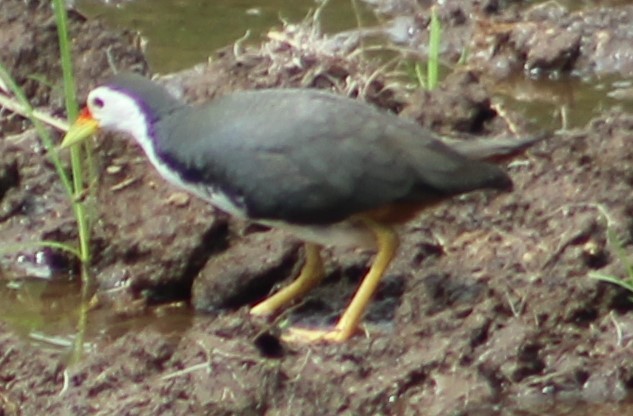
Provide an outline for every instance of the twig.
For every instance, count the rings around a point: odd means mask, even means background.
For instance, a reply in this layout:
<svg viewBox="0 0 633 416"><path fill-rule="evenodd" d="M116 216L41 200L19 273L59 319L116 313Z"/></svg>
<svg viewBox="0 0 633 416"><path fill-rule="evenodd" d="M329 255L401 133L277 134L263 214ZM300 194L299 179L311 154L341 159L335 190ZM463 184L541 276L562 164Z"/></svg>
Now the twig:
<svg viewBox="0 0 633 416"><path fill-rule="evenodd" d="M61 131L68 131L69 126L66 122L41 111L34 109L32 115L35 118ZM5 108L15 113L28 118L29 116L28 112L25 107L15 100L3 94L0 94L0 106Z"/></svg>
<svg viewBox="0 0 633 416"><path fill-rule="evenodd" d="M609 315L609 317L615 328L616 332L616 345L618 346L622 346L622 342L623 336L621 327L614 316L613 311L611 311Z"/></svg>

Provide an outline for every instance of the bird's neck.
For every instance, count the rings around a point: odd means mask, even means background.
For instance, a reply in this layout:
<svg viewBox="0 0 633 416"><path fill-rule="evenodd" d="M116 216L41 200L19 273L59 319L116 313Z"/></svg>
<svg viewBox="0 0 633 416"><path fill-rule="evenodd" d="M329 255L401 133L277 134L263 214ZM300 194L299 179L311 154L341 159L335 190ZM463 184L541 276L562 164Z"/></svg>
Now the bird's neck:
<svg viewBox="0 0 633 416"><path fill-rule="evenodd" d="M164 158L160 151L160 145L157 133L156 121L147 116L143 123L134 125L133 128L128 129L127 133L131 135L140 146L153 166L166 180L175 185L181 187L186 187L180 175L171 165L170 161Z"/></svg>

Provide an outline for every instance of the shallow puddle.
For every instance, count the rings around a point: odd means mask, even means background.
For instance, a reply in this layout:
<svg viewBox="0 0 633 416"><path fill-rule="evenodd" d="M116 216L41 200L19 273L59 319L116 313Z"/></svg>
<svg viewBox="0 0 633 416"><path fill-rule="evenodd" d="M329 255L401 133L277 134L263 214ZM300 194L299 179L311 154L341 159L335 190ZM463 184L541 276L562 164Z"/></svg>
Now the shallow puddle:
<svg viewBox="0 0 633 416"><path fill-rule="evenodd" d="M5 282L0 287L0 320L11 325L17 333L24 337L30 344L62 354L70 354L80 333L84 343L83 351L90 351L99 343L109 343L128 332L151 328L168 335L186 331L195 315L191 309L183 304L168 304L145 311L125 310L114 312L107 307L92 307L88 313L85 328L79 328L81 319L81 291L79 282L64 280L25 279Z"/></svg>
<svg viewBox="0 0 633 416"><path fill-rule="evenodd" d="M180 70L205 61L215 50L233 43L251 33L244 41L258 43L272 27L280 27L283 21L297 22L303 19L319 5L313 0L298 0L294 1L274 0L253 1L215 0L178 1L168 0L140 0L129 2L121 2L118 6L107 5L95 0L79 0L77 4L78 9L88 17L100 16L115 27L138 30L147 41L146 56L154 72L165 73ZM320 18L325 32L333 33L357 27L359 20L365 25L375 21L369 11L358 2L358 8L350 1L332 1L323 10Z"/></svg>
<svg viewBox="0 0 633 416"><path fill-rule="evenodd" d="M314 0L302 0L290 2L275 0L237 2L230 0L209 2L204 0L181 2L170 0L140 0L109 5L97 0L80 0L77 4L78 9L88 17L99 16L115 27L138 31L146 42L146 55L154 73L165 73L181 70L208 59L216 49L232 44L249 32L245 42L259 43L272 28L281 26L283 21L299 22L315 10L318 5ZM551 79L544 77L534 79L521 74L495 83L492 89L501 105L506 106L508 110L520 112L544 130L570 129L584 126L590 119L614 106L620 106L627 111L633 109L633 90L631 82L619 76L609 76L598 78L582 78L565 75ZM319 20L325 33L332 33L380 25L372 13L361 1L330 1L323 9ZM561 2L569 10L587 9L595 6L594 2ZM603 6L629 4L623 0L599 2ZM451 69L443 68L444 74ZM540 3L532 2L531 7Z"/></svg>
<svg viewBox="0 0 633 416"><path fill-rule="evenodd" d="M599 79L581 79L576 77L564 76L558 79L543 79L535 80L527 78L520 74L513 78L499 81L494 85L495 99L502 109L521 113L544 130L552 130L582 128L593 118L611 109L620 108L625 111L633 111L633 93L632 82L619 76L606 76Z"/></svg>
<svg viewBox="0 0 633 416"><path fill-rule="evenodd" d="M43 279L27 279L5 282L0 287L0 315L3 321L9 323L17 332L38 345L55 349L64 349L71 346L76 332L80 299L80 288L78 283L66 281L51 282Z"/></svg>

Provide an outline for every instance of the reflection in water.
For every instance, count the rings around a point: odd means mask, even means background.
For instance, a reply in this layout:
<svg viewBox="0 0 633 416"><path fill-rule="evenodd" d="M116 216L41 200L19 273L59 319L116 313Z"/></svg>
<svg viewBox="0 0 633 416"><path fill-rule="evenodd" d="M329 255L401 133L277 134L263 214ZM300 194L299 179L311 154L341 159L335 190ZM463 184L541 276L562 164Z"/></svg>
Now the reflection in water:
<svg viewBox="0 0 633 416"><path fill-rule="evenodd" d="M25 279L6 282L0 286L0 319L10 325L16 332L38 347L63 353L70 353L77 335L81 308L81 291L79 282L60 279L55 280ZM130 331L151 328L166 334L180 333L188 328L194 315L190 309L184 304L165 305L142 312L115 311L110 307L101 307L97 304L89 311L84 344L84 351L92 351L98 342L110 342Z"/></svg>

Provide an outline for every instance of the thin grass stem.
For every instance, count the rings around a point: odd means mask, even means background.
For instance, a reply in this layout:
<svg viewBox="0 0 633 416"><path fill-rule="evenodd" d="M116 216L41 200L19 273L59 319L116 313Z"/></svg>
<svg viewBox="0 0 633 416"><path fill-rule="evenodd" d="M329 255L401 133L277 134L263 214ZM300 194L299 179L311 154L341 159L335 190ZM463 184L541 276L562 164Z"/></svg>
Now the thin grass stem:
<svg viewBox="0 0 633 416"><path fill-rule="evenodd" d="M427 87L430 91L437 86L439 78L439 57L441 37L441 24L437 14L436 8L432 6L431 13L430 31L429 38L429 49L427 67L427 77L428 75Z"/></svg>
<svg viewBox="0 0 633 416"><path fill-rule="evenodd" d="M56 249L68 252L79 259L81 258L80 252L74 247L70 245L63 243L55 241L43 240L45 241L37 241L21 243L9 244L3 245L0 248L0 254L15 252L26 249L29 249L37 247L50 248Z"/></svg>
<svg viewBox="0 0 633 416"><path fill-rule="evenodd" d="M70 44L70 40L68 34L68 19L65 7L64 0L53 0L53 5L57 28L62 70L64 83L64 92L67 115L69 120L75 120L78 114L78 106L75 91L75 84ZM84 202L78 198L73 198L73 208L78 226L79 244L82 262L88 262L91 256L89 243L90 237L90 229ZM73 186L74 193L77 194L83 192L84 186L84 179L82 161L82 152L85 148L82 146L74 146L70 149L71 157L71 163Z"/></svg>

